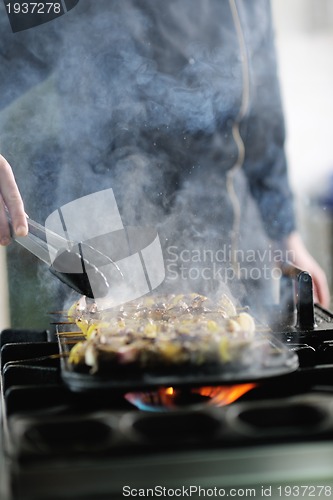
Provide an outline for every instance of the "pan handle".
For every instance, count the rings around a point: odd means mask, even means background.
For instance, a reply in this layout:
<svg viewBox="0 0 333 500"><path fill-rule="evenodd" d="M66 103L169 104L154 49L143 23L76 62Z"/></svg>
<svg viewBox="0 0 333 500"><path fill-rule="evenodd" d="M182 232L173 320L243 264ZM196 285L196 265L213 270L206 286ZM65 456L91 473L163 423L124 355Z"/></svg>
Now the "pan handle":
<svg viewBox="0 0 333 500"><path fill-rule="evenodd" d="M308 330L313 330L316 326L314 310L313 291L313 284L311 275L306 271L302 270L295 266L289 261L282 262L281 268L283 276L290 279L290 281L295 283L296 294L292 295L295 297L293 307L295 307L295 301L296 303L296 314L297 312L296 328L303 331Z"/></svg>

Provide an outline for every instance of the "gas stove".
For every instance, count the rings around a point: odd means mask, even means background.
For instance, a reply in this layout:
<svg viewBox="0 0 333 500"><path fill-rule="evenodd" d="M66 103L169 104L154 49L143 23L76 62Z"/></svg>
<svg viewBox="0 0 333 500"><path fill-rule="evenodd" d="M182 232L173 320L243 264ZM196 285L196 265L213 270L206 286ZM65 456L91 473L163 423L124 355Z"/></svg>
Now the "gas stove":
<svg viewBox="0 0 333 500"><path fill-rule="evenodd" d="M4 500L107 499L128 496L204 496L268 496L279 498L292 495L296 488L302 486L303 497L317 497L333 491L333 319L333 313L310 303L310 310L299 307L288 324L274 334L298 355L300 366L297 370L247 385L172 390L168 388L131 394L118 391L98 393L74 393L65 386L61 377L59 349L55 334L49 331L3 330L1 334L1 384L2 410L1 485Z"/></svg>

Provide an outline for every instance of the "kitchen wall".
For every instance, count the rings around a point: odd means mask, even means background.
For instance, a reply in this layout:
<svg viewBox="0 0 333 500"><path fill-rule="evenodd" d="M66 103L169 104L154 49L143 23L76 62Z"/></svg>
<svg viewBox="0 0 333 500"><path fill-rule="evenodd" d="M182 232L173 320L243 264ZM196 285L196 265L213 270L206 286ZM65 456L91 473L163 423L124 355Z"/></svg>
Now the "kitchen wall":
<svg viewBox="0 0 333 500"><path fill-rule="evenodd" d="M279 60L280 75L287 127L287 148L290 166L291 181L296 192L309 192L314 185L322 188L322 181L329 174L333 172L333 151L331 145L333 118L333 59L332 55L333 45L333 2L329 0L272 0L276 31L276 37Z"/></svg>

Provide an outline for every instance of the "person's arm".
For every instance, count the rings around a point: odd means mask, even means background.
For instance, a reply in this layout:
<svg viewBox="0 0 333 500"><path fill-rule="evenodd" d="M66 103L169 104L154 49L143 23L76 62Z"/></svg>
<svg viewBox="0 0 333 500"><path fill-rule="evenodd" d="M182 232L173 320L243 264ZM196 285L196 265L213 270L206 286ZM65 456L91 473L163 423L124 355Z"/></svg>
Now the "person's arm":
<svg viewBox="0 0 333 500"><path fill-rule="evenodd" d="M18 236L25 236L28 231L26 216L24 209L24 205L11 167L4 157L0 155L0 245L8 245L10 242L10 233L6 211L6 207L10 215L15 233Z"/></svg>

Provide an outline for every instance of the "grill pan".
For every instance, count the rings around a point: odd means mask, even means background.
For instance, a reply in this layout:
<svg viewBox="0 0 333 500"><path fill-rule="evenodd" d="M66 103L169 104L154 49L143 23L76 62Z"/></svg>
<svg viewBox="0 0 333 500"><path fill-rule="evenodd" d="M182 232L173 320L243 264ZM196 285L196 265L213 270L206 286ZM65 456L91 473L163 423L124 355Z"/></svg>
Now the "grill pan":
<svg viewBox="0 0 333 500"><path fill-rule="evenodd" d="M284 376L295 371L299 368L299 357L293 348L292 342L308 338L323 340L323 321L314 312L322 309L313 303L313 288L311 275L289 263L282 264L284 291L283 307L267 309L267 316L264 323L269 325L266 332L257 331L253 345L245 354L241 361L230 362L218 365L207 365L199 367L185 366L181 369L176 368L157 372L138 370L124 368L121 372L116 372L104 375L96 373L82 372L74 371L67 359L73 340L73 334L63 334L58 325L58 340L61 357L61 375L64 383L73 392L116 390L122 391L152 389L163 387L191 387L209 385L224 385L263 381L267 379ZM75 340L84 340L84 336L78 336Z"/></svg>
<svg viewBox="0 0 333 500"><path fill-rule="evenodd" d="M71 391L76 392L116 390L122 391L152 389L163 387L191 387L207 385L216 385L231 384L260 381L269 378L288 374L296 370L299 365L297 354L290 350L280 341L264 334L258 333L251 349L246 349L241 361L235 361L217 365L210 365L194 366L185 365L181 368L176 367L168 369L149 371L140 370L127 366L112 373L103 374L86 372L82 373L73 369L68 361L68 355L74 341L84 340L83 336L74 337L70 334L58 333L58 339L61 358L61 376L64 383Z"/></svg>

